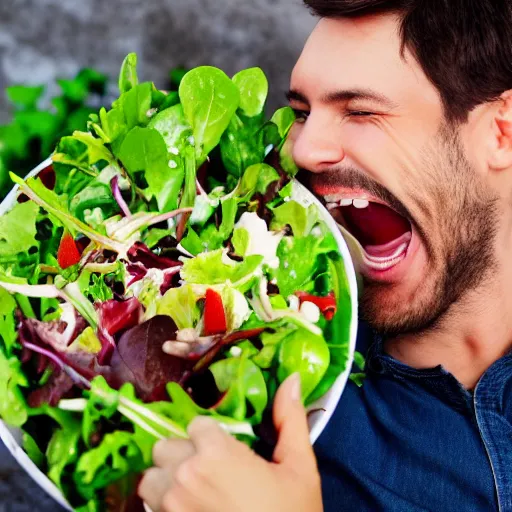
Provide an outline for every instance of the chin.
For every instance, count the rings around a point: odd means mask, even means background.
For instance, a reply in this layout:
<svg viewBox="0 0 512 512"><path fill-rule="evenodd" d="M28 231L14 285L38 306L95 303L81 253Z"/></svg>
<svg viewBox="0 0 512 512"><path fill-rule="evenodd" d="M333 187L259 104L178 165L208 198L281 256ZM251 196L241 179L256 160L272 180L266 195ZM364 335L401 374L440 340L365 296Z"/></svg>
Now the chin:
<svg viewBox="0 0 512 512"><path fill-rule="evenodd" d="M360 301L361 316L374 330L383 335L392 336L409 333L417 333L430 328L442 312L440 306L441 302L436 299L436 287L434 283L425 283L426 279L421 279L417 284L407 283L396 283L392 284L376 282L365 282L363 291Z"/></svg>

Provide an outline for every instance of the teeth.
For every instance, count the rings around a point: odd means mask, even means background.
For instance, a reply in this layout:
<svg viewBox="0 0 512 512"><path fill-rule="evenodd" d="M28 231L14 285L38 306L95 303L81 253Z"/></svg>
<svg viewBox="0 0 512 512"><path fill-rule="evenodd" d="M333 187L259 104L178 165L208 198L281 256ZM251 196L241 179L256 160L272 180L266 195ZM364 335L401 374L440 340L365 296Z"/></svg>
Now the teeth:
<svg viewBox="0 0 512 512"><path fill-rule="evenodd" d="M349 198L344 198L346 199L342 199L339 204L341 205L339 206L349 206L353 204L353 199Z"/></svg>
<svg viewBox="0 0 512 512"><path fill-rule="evenodd" d="M339 206L338 203L332 202L328 203L326 205L327 210L331 210L337 208Z"/></svg>
<svg viewBox="0 0 512 512"><path fill-rule="evenodd" d="M368 207L370 202L364 199L354 199L352 203L355 208L359 209L363 209Z"/></svg>

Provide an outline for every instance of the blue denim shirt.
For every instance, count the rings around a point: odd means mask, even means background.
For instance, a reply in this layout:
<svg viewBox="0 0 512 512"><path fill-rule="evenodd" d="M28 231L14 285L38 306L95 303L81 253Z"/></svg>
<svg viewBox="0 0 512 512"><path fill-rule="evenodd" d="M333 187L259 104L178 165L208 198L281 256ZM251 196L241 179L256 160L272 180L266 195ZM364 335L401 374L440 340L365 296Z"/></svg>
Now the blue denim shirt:
<svg viewBox="0 0 512 512"><path fill-rule="evenodd" d="M439 511L491 511L512 512L512 354L494 363L481 378L473 394L469 392L449 373L440 367L424 370L416 370L401 363L383 352L382 341L377 339L367 354L366 377L361 388L349 383L331 420L315 446L322 479L325 512L344 511L390 511L394 512Z"/></svg>

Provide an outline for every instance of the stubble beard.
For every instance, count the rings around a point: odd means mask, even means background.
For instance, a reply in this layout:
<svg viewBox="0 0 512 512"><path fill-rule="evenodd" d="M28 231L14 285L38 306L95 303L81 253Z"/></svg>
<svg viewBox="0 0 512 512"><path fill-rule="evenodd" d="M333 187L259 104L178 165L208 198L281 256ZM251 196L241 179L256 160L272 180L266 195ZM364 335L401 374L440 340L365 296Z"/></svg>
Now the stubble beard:
<svg viewBox="0 0 512 512"><path fill-rule="evenodd" d="M415 289L393 293L393 289L400 286L364 280L364 288L360 303L362 316L374 330L388 337L421 333L433 329L449 317L454 305L462 301L467 294L480 286L497 267L495 251L495 240L498 229L498 217L497 200L469 162L455 130L442 127L433 148L422 152L425 165L425 183L415 183L416 189L426 191L422 200L435 210L434 223L430 226L421 226L426 239L422 241L428 253L428 264L420 285Z"/></svg>

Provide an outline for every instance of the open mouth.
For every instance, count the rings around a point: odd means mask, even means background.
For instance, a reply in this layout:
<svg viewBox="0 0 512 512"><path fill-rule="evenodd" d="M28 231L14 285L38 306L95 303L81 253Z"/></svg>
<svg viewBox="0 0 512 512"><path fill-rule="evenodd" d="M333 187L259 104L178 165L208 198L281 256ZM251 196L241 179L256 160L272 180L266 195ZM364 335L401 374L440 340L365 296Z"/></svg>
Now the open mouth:
<svg viewBox="0 0 512 512"><path fill-rule="evenodd" d="M364 264L373 271L382 272L390 270L406 258L412 238L412 227L411 222L388 205L376 198L356 196L351 197L344 194L344 197L336 196L325 196L326 206L337 222L347 230L357 241L360 247Z"/></svg>

